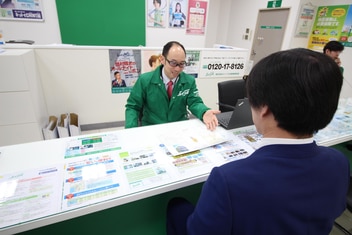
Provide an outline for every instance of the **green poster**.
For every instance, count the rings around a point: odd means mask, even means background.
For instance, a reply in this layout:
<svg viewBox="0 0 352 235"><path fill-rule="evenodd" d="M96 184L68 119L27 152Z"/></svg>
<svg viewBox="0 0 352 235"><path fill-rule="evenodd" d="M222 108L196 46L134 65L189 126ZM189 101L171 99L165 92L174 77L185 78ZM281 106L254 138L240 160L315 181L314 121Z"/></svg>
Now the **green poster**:
<svg viewBox="0 0 352 235"><path fill-rule="evenodd" d="M345 20L343 27L341 32L339 41L346 47L352 47L352 6L351 4Z"/></svg>
<svg viewBox="0 0 352 235"><path fill-rule="evenodd" d="M322 50L323 46L329 41L334 40L340 41L340 37L341 37L344 26L345 21L350 5L337 5L335 6L322 6L318 8L316 17L312 29L311 35L308 44L308 48L316 50Z"/></svg>

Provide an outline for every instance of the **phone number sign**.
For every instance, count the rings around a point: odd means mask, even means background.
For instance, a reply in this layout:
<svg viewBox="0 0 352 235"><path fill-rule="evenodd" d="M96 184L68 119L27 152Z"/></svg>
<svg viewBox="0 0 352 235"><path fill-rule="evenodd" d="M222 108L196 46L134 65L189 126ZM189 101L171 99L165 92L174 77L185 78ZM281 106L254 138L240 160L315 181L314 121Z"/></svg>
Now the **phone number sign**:
<svg viewBox="0 0 352 235"><path fill-rule="evenodd" d="M248 54L248 50L239 50L241 51L233 50L225 50L217 51L213 50L211 51L203 51L201 54L201 62L199 76L201 78L207 78L238 77L243 77L247 60Z"/></svg>

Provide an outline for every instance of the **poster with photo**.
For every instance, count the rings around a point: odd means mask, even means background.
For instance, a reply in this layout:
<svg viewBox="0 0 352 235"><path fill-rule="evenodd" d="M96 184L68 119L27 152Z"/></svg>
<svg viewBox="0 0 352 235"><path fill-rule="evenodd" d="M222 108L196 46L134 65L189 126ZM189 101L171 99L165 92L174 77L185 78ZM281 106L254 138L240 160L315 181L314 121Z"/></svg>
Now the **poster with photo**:
<svg viewBox="0 0 352 235"><path fill-rule="evenodd" d="M186 65L184 69L184 72L197 78L198 76L200 65L200 51L198 50L187 50L186 53Z"/></svg>
<svg viewBox="0 0 352 235"><path fill-rule="evenodd" d="M147 3L147 26L150 27L161 28L165 28L167 24L167 1L169 0L148 0Z"/></svg>
<svg viewBox="0 0 352 235"><path fill-rule="evenodd" d="M142 53L143 62L142 69L142 73L153 71L155 69L161 64L160 59L161 54L161 50L143 50Z"/></svg>
<svg viewBox="0 0 352 235"><path fill-rule="evenodd" d="M186 26L186 22L188 11L188 0L170 0L169 5L169 27L174 28L185 28Z"/></svg>
<svg viewBox="0 0 352 235"><path fill-rule="evenodd" d="M339 42L340 41L345 47L352 47L352 5L350 5L349 10L346 17L341 33Z"/></svg>
<svg viewBox="0 0 352 235"><path fill-rule="evenodd" d="M133 86L137 80L141 72L141 50L125 49L109 49L110 69L110 79L111 83L112 93L123 93L130 92Z"/></svg>
<svg viewBox="0 0 352 235"><path fill-rule="evenodd" d="M350 6L348 5L337 5L335 6L322 6L318 8L314 24L313 23L312 32L308 44L309 49L317 50L321 51L326 43L333 40L340 41L340 39L346 17Z"/></svg>
<svg viewBox="0 0 352 235"><path fill-rule="evenodd" d="M42 21L44 20L43 7L41 0L0 0L0 20L17 20L38 21Z"/></svg>
<svg viewBox="0 0 352 235"><path fill-rule="evenodd" d="M186 31L187 34L193 34L204 35L205 33L207 10L208 3L207 1L193 0L189 0L188 7L188 13Z"/></svg>

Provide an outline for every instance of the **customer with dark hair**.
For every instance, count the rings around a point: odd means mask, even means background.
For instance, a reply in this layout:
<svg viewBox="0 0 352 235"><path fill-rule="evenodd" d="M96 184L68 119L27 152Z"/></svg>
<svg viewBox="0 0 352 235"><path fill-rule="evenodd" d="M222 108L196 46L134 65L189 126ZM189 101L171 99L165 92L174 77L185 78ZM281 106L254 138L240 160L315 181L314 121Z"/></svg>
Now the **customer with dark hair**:
<svg viewBox="0 0 352 235"><path fill-rule="evenodd" d="M342 84L342 76L336 63L321 53L303 49L292 49L271 54L257 63L250 72L246 85L248 98L251 105L253 121L258 132L263 135L261 147L248 157L213 168L203 187L198 203L195 207L184 198L173 198L168 205L167 223L168 234L206 235L211 234L221 235L239 234L243 235L264 234L275 234L295 235L299 234L326 235L330 233L335 219L342 214L346 206L346 197L349 181L349 162L342 153L332 148L317 145L313 139L313 134L328 125L336 111Z"/></svg>
<svg viewBox="0 0 352 235"><path fill-rule="evenodd" d="M188 109L195 116L204 122L209 130L213 130L219 125L215 114L221 113L217 110L212 110L205 105L199 95L194 77L182 72L186 64L186 51L183 45L175 41L171 41L164 46L160 58L161 65L154 70L143 74L139 77L132 90L127 100L125 115L125 128L137 127L139 122L139 117L143 126L186 120L188 119Z"/></svg>

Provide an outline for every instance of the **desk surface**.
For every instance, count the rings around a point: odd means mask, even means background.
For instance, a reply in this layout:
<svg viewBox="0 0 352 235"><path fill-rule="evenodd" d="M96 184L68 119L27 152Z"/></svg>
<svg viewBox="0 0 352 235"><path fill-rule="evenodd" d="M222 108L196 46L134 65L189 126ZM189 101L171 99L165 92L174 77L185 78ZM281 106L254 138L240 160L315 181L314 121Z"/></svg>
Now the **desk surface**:
<svg viewBox="0 0 352 235"><path fill-rule="evenodd" d="M197 119L192 120L145 127L135 128L103 133L86 135L1 147L0 156L0 234L13 234L91 213L205 181L210 171L214 167L235 159L239 159L249 156L254 150L251 146L223 128L217 128L215 132L208 131L203 123ZM247 130L254 131L252 127Z"/></svg>
<svg viewBox="0 0 352 235"><path fill-rule="evenodd" d="M220 127L214 132L209 132L199 120L195 119L187 121L94 134L1 147L0 148L0 234L12 234L51 224L116 206L205 181L213 167L249 156L259 145L261 136L255 131L255 127L251 126L228 131ZM352 115L344 109L339 109L330 125L315 136L317 143L323 145L330 145L352 140Z"/></svg>

